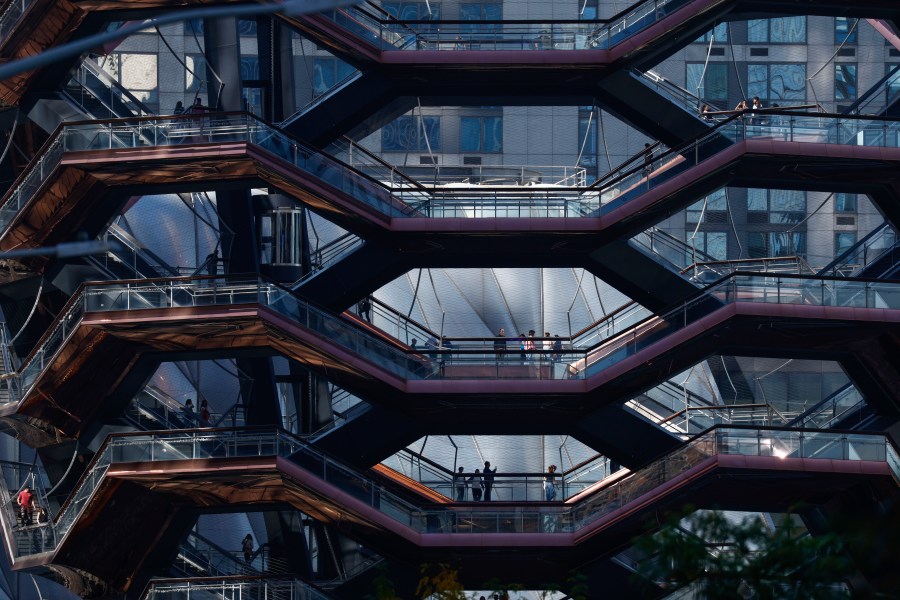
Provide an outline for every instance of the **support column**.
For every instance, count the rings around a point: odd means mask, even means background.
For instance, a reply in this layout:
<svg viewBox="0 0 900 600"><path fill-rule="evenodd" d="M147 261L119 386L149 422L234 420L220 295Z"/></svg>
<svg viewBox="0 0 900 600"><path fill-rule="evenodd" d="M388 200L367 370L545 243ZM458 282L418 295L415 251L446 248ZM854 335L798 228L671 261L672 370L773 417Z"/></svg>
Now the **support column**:
<svg viewBox="0 0 900 600"><path fill-rule="evenodd" d="M218 111L242 111L242 87L240 67L240 40L236 18L224 18L204 21L204 39L208 70L209 106ZM217 208L220 220L224 221L229 227L220 226L222 231L233 230L234 234L230 244L223 242L224 274L260 274L259 255L250 190L229 190L217 192ZM281 425L281 420L271 358L261 357L257 358L241 358L236 361L240 378L241 396L246 407L247 425ZM222 83L213 75L213 71L217 74Z"/></svg>

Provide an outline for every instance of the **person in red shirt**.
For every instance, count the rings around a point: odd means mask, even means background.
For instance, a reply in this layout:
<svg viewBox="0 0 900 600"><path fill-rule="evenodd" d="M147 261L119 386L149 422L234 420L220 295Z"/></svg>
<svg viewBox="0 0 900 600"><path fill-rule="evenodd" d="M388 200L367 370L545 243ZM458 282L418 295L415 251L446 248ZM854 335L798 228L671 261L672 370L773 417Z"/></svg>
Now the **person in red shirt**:
<svg viewBox="0 0 900 600"><path fill-rule="evenodd" d="M32 525L32 516L34 508L34 495L30 490L29 486L25 486L19 493L17 497L17 503L19 507L19 519L22 526Z"/></svg>

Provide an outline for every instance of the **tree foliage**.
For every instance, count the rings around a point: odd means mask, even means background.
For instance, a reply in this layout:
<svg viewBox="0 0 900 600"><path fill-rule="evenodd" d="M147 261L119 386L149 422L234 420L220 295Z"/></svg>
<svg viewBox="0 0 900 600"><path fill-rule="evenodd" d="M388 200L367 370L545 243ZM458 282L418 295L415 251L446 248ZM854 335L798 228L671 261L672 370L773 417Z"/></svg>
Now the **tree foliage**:
<svg viewBox="0 0 900 600"><path fill-rule="evenodd" d="M795 526L790 514L772 529L760 516L749 517L740 522L729 521L722 512L704 511L672 522L655 534L636 540L636 550L645 557L638 566L638 573L649 582L669 590L694 585L708 600L729 599L789 600L846 598L850 596L842 584L855 570L840 537L832 534L813 536L806 534L805 529Z"/></svg>
<svg viewBox="0 0 900 600"><path fill-rule="evenodd" d="M443 563L434 565L426 563L420 566L421 577L418 584L416 592L417 597L424 599L432 597L436 600L466 600L464 589L458 578L458 571Z"/></svg>

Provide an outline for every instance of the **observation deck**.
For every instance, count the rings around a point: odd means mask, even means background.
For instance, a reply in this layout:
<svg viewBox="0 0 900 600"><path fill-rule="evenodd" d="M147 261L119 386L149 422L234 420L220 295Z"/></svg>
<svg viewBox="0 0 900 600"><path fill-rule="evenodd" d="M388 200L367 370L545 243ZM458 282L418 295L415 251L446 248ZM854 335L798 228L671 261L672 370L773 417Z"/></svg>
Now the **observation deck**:
<svg viewBox="0 0 900 600"><path fill-rule="evenodd" d="M900 283L888 281L740 273L729 275L673 309L654 314L639 306L594 324L557 353L530 350L522 360L513 352L497 351L492 337L456 348L424 351L373 327L319 309L273 283L232 278L178 279L87 284L76 294L15 375L5 379L10 400L0 411L11 427L23 427L22 421L46 423L61 434L76 438L93 417L100 404L142 355L217 356L282 354L328 377L333 383L370 402L400 411L436 434L463 429L472 433L496 433L500 422L523 431L563 430L626 465L640 464L655 444L648 441L642 455L633 442L630 455L603 438L617 439L621 422L605 412L714 353L756 356L788 355L840 361L866 399L884 413L897 412L895 389L900 389L900 369L895 351L900 337ZM657 440L663 449L676 440L667 433ZM618 407L620 419L632 414ZM397 437L397 450L407 441Z"/></svg>
<svg viewBox="0 0 900 600"><path fill-rule="evenodd" d="M416 267L584 267L601 277L614 269L603 247L645 230L671 213L726 184L868 193L890 221L900 223L900 190L894 174L900 159L900 120L771 111L733 116L694 141L646 160L640 155L588 187L529 186L444 188L424 186L387 164L371 162L354 167L292 139L271 126L246 114L102 121L61 125L6 195L0 206L0 250L52 245L69 239L76 230L98 235L132 195L258 184L279 188L368 242L365 250L352 251L303 284L303 295L336 311L353 303L366 293ZM657 293L634 285L623 292L650 306L661 307L685 296L660 298ZM360 259L366 263L365 289L346 288L348 270L358 271ZM662 289L679 289L679 275L673 274ZM627 245L622 251L642 261Z"/></svg>
<svg viewBox="0 0 900 600"><path fill-rule="evenodd" d="M203 430L111 435L100 449L51 523L12 530L13 506L7 502L0 515L14 569L56 564L85 570L121 589L154 544L160 521L171 520L184 510L289 505L375 549L416 562L453 554L476 579L509 576L495 560L489 567L482 563L485 551L504 556L507 569L516 569L517 581L536 584L595 558L618 550L646 527L646 517L690 502L698 507L743 510L786 510L800 502L819 504L861 486L869 490L874 502L897 496L900 458L886 435L769 429L715 428L634 473L612 479L562 503L499 502L439 505L409 502L363 473L348 468L289 434L275 430ZM538 573L524 567L540 555L547 568ZM101 558L112 555L122 557L114 563ZM129 503L138 496L145 498L137 506ZM127 527L129 536L112 534ZM141 514L152 507L153 515Z"/></svg>

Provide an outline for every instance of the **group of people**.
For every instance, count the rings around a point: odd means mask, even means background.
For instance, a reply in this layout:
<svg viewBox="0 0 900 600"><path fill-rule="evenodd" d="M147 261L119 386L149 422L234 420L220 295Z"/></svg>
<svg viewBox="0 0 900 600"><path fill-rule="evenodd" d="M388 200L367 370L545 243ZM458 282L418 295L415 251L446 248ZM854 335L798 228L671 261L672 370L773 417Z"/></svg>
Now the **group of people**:
<svg viewBox="0 0 900 600"><path fill-rule="evenodd" d="M18 524L23 527L35 524L34 519L35 512L37 514L37 524L43 524L49 522L49 515L46 508L42 506L38 506L35 495L27 484L19 492L16 497L16 501L18 508Z"/></svg>
<svg viewBox="0 0 900 600"><path fill-rule="evenodd" d="M542 342L539 342L535 339L535 330L529 330L528 334L520 333L518 338L512 339L506 339L505 328L501 327L498 332L497 337L494 341L493 346L498 359L503 359L507 357L508 347L508 343L511 341L519 344L519 356L523 361L535 358L534 355L538 349L543 350L543 354L548 356L555 360L560 360L562 352L562 338L558 335L551 337L550 332L545 332Z"/></svg>
<svg viewBox="0 0 900 600"><path fill-rule="evenodd" d="M467 490L471 487L472 491L472 499L475 501L491 501L494 481L497 468L491 469L491 463L485 460L483 472L476 468L472 475L467 478L464 475L464 467L459 467L455 482L456 490L456 501L466 501Z"/></svg>
<svg viewBox="0 0 900 600"><path fill-rule="evenodd" d="M194 405L192 399L188 398L185 402L183 408L183 412L185 417L189 423L196 421L198 416L202 424L208 425L210 422L210 413L207 399L202 399L200 403L199 416L194 410Z"/></svg>
<svg viewBox="0 0 900 600"><path fill-rule="evenodd" d="M210 111L212 109L202 104L202 100L199 96L194 99L194 103L190 107L185 108L182 101L177 101L173 113L174 115L189 114L199 114Z"/></svg>
<svg viewBox="0 0 900 600"><path fill-rule="evenodd" d="M497 470L496 466L492 471L490 462L485 460L483 472L476 468L472 475L466 478L464 468L460 466L455 477L456 501L463 502L467 500L467 490L471 488L473 501L491 501L495 477ZM543 486L546 501L553 501L556 497L556 465L550 465L544 478Z"/></svg>
<svg viewBox="0 0 900 600"><path fill-rule="evenodd" d="M735 108L734 111L751 110L758 110L763 108L763 104L758 96L754 96L751 100L741 100Z"/></svg>
<svg viewBox="0 0 900 600"><path fill-rule="evenodd" d="M756 111L765 108L761 100L758 96L755 96L751 99L741 100L734 108L734 112L749 111ZM714 108L707 104L702 104L700 111L700 117L703 119L708 120L715 116L718 111ZM773 104L771 108L779 108L779 104ZM724 114L731 114L726 111Z"/></svg>

